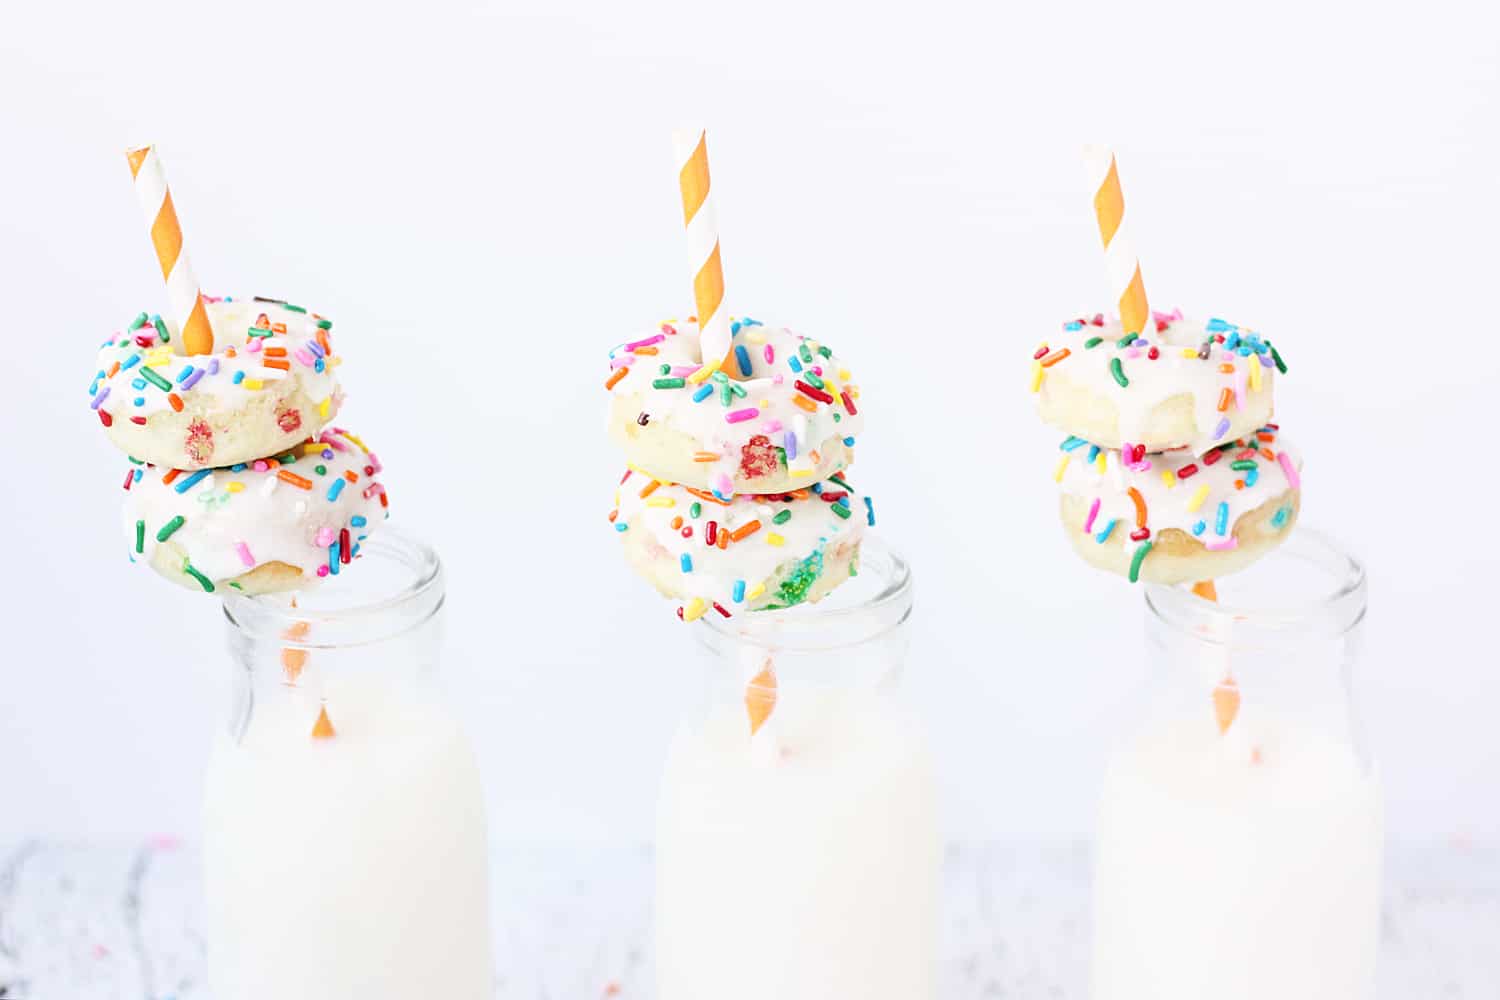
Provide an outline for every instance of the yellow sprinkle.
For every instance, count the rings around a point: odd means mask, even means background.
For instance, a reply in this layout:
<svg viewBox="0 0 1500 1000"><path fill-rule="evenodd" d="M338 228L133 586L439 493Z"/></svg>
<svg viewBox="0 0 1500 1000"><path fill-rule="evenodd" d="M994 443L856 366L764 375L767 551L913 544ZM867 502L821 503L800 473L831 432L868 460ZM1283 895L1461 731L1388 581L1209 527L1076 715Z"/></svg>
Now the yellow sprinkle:
<svg viewBox="0 0 1500 1000"><path fill-rule="evenodd" d="M769 403L768 398L764 398L758 401L757 406L762 410L768 407Z"/></svg>
<svg viewBox="0 0 1500 1000"><path fill-rule="evenodd" d="M848 383L851 379L851 375L848 369L842 367L839 369L838 376L839 380Z"/></svg>
<svg viewBox="0 0 1500 1000"><path fill-rule="evenodd" d="M315 441L310 441L301 445L301 455L305 457L310 454L319 453L326 448L325 444Z"/></svg>
<svg viewBox="0 0 1500 1000"><path fill-rule="evenodd" d="M1206 499L1210 491L1209 486L1205 484L1199 487L1189 502L1187 508L1187 512L1196 512L1202 505Z"/></svg>
<svg viewBox="0 0 1500 1000"><path fill-rule="evenodd" d="M612 506L618 507L620 503L620 491L617 489L614 494Z"/></svg>
<svg viewBox="0 0 1500 1000"><path fill-rule="evenodd" d="M703 615L707 606L705 602L700 598L694 597L688 602L684 608L683 620L686 622L694 621Z"/></svg>
<svg viewBox="0 0 1500 1000"><path fill-rule="evenodd" d="M1262 377L1261 372L1262 366L1257 359L1252 358L1249 362L1249 384L1251 391L1259 391L1261 387L1261 381Z"/></svg>
<svg viewBox="0 0 1500 1000"><path fill-rule="evenodd" d="M365 454L369 454L369 450L359 437L344 430L343 435L349 440L354 442Z"/></svg>
<svg viewBox="0 0 1500 1000"><path fill-rule="evenodd" d="M252 390L259 390L264 388L264 382L259 379L244 378L240 384L247 389Z"/></svg>
<svg viewBox="0 0 1500 1000"><path fill-rule="evenodd" d="M1103 475L1107 470L1106 455L1105 450L1101 448L1095 460L1098 472Z"/></svg>
<svg viewBox="0 0 1500 1000"><path fill-rule="evenodd" d="M320 417L326 420L329 416L330 402L331 398L325 398L317 404Z"/></svg>
<svg viewBox="0 0 1500 1000"><path fill-rule="evenodd" d="M651 507L669 508L675 506L676 502L675 498L669 497L651 497L646 500L646 506Z"/></svg>
<svg viewBox="0 0 1500 1000"><path fill-rule="evenodd" d="M696 371L687 377L687 382L694 384L701 383L710 377L719 367L722 359L716 359L710 363L706 363Z"/></svg>
<svg viewBox="0 0 1500 1000"><path fill-rule="evenodd" d="M1055 482L1061 482L1070 460L1070 455L1064 454L1057 465L1054 475Z"/></svg>
<svg viewBox="0 0 1500 1000"><path fill-rule="evenodd" d="M745 596L746 601L751 601L762 595L766 591L765 581L760 581L751 587L747 592Z"/></svg>
<svg viewBox="0 0 1500 1000"><path fill-rule="evenodd" d="M1034 361L1032 371L1030 387L1030 391L1033 393L1039 392L1045 372L1045 370L1039 361Z"/></svg>
<svg viewBox="0 0 1500 1000"><path fill-rule="evenodd" d="M336 367L342 364L342 356L331 356L324 359L325 363L325 369Z"/></svg>
<svg viewBox="0 0 1500 1000"><path fill-rule="evenodd" d="M813 476L815 469L810 467L808 468L800 468L788 470L792 476L804 477Z"/></svg>
<svg viewBox="0 0 1500 1000"><path fill-rule="evenodd" d="M1197 357L1197 352L1190 348L1183 348L1180 355L1185 358L1193 358Z"/></svg>
<svg viewBox="0 0 1500 1000"><path fill-rule="evenodd" d="M1174 471L1170 469L1164 469L1162 472L1162 479L1167 488L1174 488L1178 481Z"/></svg>
<svg viewBox="0 0 1500 1000"><path fill-rule="evenodd" d="M226 492L233 493L238 493L243 491L245 487L242 482L232 481L225 485Z"/></svg>
<svg viewBox="0 0 1500 1000"><path fill-rule="evenodd" d="M780 546L784 545L785 541L784 537L779 534L774 532L767 533L766 539L767 543L776 546Z"/></svg>

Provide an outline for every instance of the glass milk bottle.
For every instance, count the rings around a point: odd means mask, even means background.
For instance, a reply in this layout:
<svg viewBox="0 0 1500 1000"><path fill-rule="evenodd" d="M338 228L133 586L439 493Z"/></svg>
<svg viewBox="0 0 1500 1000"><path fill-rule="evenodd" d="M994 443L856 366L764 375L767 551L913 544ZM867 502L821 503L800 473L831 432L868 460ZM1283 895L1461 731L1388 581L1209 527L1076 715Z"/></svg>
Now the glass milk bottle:
<svg viewBox="0 0 1500 1000"><path fill-rule="evenodd" d="M1328 539L1300 526L1281 547L1247 570L1217 581L1217 604L1184 587L1146 586L1148 653L1157 676L1155 687L1107 772L1099 820L1095 882L1093 997L1098 1000L1356 1000L1373 995L1382 853L1382 809L1378 779L1354 707L1350 686L1367 599L1364 569Z"/></svg>
<svg viewBox="0 0 1500 1000"><path fill-rule="evenodd" d="M875 538L862 544L858 575L816 605L699 620L693 631L708 652L706 702L682 724L668 758L659 804L656 918L658 1000L831 1000L924 1000L933 996L938 847L933 776L923 729L901 700L897 684L906 654L913 593L908 565Z"/></svg>
<svg viewBox="0 0 1500 1000"><path fill-rule="evenodd" d="M336 579L299 596L225 596L234 678L233 712L209 762L205 812L205 855L210 976L217 1000L402 1000L412 997L476 1000L492 996L485 813L478 770L470 744L435 687L445 582L433 549L386 529L363 544L359 560Z"/></svg>

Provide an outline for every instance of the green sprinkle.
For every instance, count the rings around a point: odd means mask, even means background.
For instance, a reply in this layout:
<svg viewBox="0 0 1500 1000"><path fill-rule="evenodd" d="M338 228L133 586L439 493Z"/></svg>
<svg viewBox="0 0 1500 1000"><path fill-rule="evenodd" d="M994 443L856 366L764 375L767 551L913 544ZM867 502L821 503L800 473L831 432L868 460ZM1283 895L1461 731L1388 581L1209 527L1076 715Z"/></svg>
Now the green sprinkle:
<svg viewBox="0 0 1500 1000"><path fill-rule="evenodd" d="M821 390L825 388L825 382L817 375L809 370L802 373L803 378L814 387Z"/></svg>
<svg viewBox="0 0 1500 1000"><path fill-rule="evenodd" d="M215 587L211 580L210 580L189 563L184 565L184 572L196 579L205 592L213 592Z"/></svg>
<svg viewBox="0 0 1500 1000"><path fill-rule="evenodd" d="M691 518L696 519L700 517L702 510L701 503L695 501L690 505L689 512Z"/></svg>
<svg viewBox="0 0 1500 1000"><path fill-rule="evenodd" d="M166 325L159 315L152 317L153 325L157 332L159 339L164 343L170 342L170 334Z"/></svg>
<svg viewBox="0 0 1500 1000"><path fill-rule="evenodd" d="M1085 341L1084 344L1085 349L1092 349L1096 347L1102 342L1103 338L1098 336L1094 336Z"/></svg>
<svg viewBox="0 0 1500 1000"><path fill-rule="evenodd" d="M141 366L140 370L142 377L151 384L164 391L170 392L172 388L171 383L158 374L149 367L145 366Z"/></svg>
<svg viewBox="0 0 1500 1000"><path fill-rule="evenodd" d="M817 579L823 574L823 551L819 548L797 565L777 587L776 598L781 605L789 607L801 603Z"/></svg>
<svg viewBox="0 0 1500 1000"><path fill-rule="evenodd" d="M303 307L287 303L282 303L283 307L289 311L301 314L306 314L307 310Z"/></svg>
<svg viewBox="0 0 1500 1000"><path fill-rule="evenodd" d="M138 465L144 465L145 463L141 460L133 456L127 456L128 460L131 464Z"/></svg>
<svg viewBox="0 0 1500 1000"><path fill-rule="evenodd" d="M243 590L242 586L239 582L235 581L230 581L229 585L234 589L239 590Z"/></svg>
<svg viewBox="0 0 1500 1000"><path fill-rule="evenodd" d="M830 504L834 513L842 519L848 519L851 515L851 509L840 500Z"/></svg>
<svg viewBox="0 0 1500 1000"><path fill-rule="evenodd" d="M1257 464L1255 461L1246 459L1232 462L1230 466L1232 470L1241 471L1246 471L1257 468Z"/></svg>
<svg viewBox="0 0 1500 1000"><path fill-rule="evenodd" d="M719 401L724 408L729 406L733 397L729 384L727 381L719 385Z"/></svg>
<svg viewBox="0 0 1500 1000"><path fill-rule="evenodd" d="M683 388L685 385L685 379L681 377L671 377L667 378L658 378L653 380L653 387L659 389L668 389Z"/></svg>
<svg viewBox="0 0 1500 1000"><path fill-rule="evenodd" d="M820 345L817 349L819 354L825 359L831 359L831 350L825 346Z"/></svg>
<svg viewBox="0 0 1500 1000"><path fill-rule="evenodd" d="M789 509L785 509L775 515L772 519L774 524L779 525L786 523L791 518L792 513Z"/></svg>
<svg viewBox="0 0 1500 1000"><path fill-rule="evenodd" d="M1276 348L1270 345L1270 351L1273 359L1279 372L1283 374L1287 373L1287 367Z"/></svg>
<svg viewBox="0 0 1500 1000"><path fill-rule="evenodd" d="M128 328L132 332L143 327L150 321L147 312L140 312Z"/></svg>
<svg viewBox="0 0 1500 1000"><path fill-rule="evenodd" d="M156 540L163 543L185 523L185 518L178 514L165 524L156 534Z"/></svg>
<svg viewBox="0 0 1500 1000"><path fill-rule="evenodd" d="M247 337L253 337L264 338L271 337L274 333L268 328L264 328L253 326L247 330Z"/></svg>
<svg viewBox="0 0 1500 1000"><path fill-rule="evenodd" d="M726 374L721 370L716 370L711 374L710 379L716 383L722 385L727 384L728 378Z"/></svg>
<svg viewBox="0 0 1500 1000"><path fill-rule="evenodd" d="M841 414L836 411L833 414L833 419L835 423L841 422L842 418Z"/></svg>
<svg viewBox="0 0 1500 1000"><path fill-rule="evenodd" d="M138 554L143 553L144 549L145 524L144 520L137 520L135 527L135 550Z"/></svg>
<svg viewBox="0 0 1500 1000"><path fill-rule="evenodd" d="M1111 359L1110 364L1111 373L1118 384L1122 387L1128 387L1129 381L1123 371L1121 360L1117 357Z"/></svg>
<svg viewBox="0 0 1500 1000"><path fill-rule="evenodd" d="M290 465L295 463L296 459L296 455L292 452L288 452L277 459L280 464L285 465Z"/></svg>
<svg viewBox="0 0 1500 1000"><path fill-rule="evenodd" d="M748 394L747 390L738 382L730 382L728 385L729 391L736 397L741 398L745 398Z"/></svg>
<svg viewBox="0 0 1500 1000"><path fill-rule="evenodd" d="M333 324L331 320L325 319L317 319L316 324L317 328L325 331L330 330Z"/></svg>
<svg viewBox="0 0 1500 1000"><path fill-rule="evenodd" d="M665 376L670 375L671 369L671 365L668 363L662 363L659 367L659 374Z"/></svg>
<svg viewBox="0 0 1500 1000"><path fill-rule="evenodd" d="M1149 541L1145 541L1136 549L1131 561L1129 572L1129 578L1130 582L1134 583L1138 581L1140 568L1145 558L1152 548L1152 543Z"/></svg>
<svg viewBox="0 0 1500 1000"><path fill-rule="evenodd" d="M315 471L317 475L321 476L326 475L327 470L325 465L320 464L315 466Z"/></svg>
<svg viewBox="0 0 1500 1000"><path fill-rule="evenodd" d="M799 355L802 361L807 364L813 363L811 354L806 344L802 343L798 348Z"/></svg>
<svg viewBox="0 0 1500 1000"><path fill-rule="evenodd" d="M1137 338L1137 334L1128 334L1116 341L1116 346L1119 348L1129 347Z"/></svg>

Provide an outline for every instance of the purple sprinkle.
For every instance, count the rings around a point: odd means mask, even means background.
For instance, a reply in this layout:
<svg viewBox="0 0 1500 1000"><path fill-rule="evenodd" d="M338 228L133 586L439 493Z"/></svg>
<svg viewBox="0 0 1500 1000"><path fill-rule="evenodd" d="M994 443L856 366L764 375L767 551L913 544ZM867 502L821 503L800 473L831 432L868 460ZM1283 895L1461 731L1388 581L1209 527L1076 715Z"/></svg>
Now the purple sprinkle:
<svg viewBox="0 0 1500 1000"><path fill-rule="evenodd" d="M797 456L797 440L794 431L786 431L783 436L785 453L788 461L794 460Z"/></svg>
<svg viewBox="0 0 1500 1000"><path fill-rule="evenodd" d="M1262 366L1266 368L1274 367L1274 361L1268 353L1257 355Z"/></svg>
<svg viewBox="0 0 1500 1000"><path fill-rule="evenodd" d="M304 343L304 347L316 357L323 358L326 354L322 347L315 341L310 340Z"/></svg>
<svg viewBox="0 0 1500 1000"><path fill-rule="evenodd" d="M106 386L96 394L92 400L90 405L92 410L98 410L100 406L110 393L110 387Z"/></svg>
<svg viewBox="0 0 1500 1000"><path fill-rule="evenodd" d="M205 374L205 369L195 369L185 380L181 382L181 389L190 391Z"/></svg>
<svg viewBox="0 0 1500 1000"><path fill-rule="evenodd" d="M1222 439L1227 432L1230 426L1230 420L1226 417L1220 419L1214 433L1214 440Z"/></svg>
<svg viewBox="0 0 1500 1000"><path fill-rule="evenodd" d="M216 375L220 369L220 361L216 358L212 358L207 369L209 375Z"/></svg>

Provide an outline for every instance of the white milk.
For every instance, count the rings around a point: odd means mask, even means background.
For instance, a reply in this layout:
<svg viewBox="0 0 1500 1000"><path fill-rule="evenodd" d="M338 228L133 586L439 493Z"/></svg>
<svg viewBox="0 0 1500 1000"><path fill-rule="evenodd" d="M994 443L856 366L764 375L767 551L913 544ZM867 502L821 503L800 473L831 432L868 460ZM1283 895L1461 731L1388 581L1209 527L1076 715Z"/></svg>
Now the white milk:
<svg viewBox="0 0 1500 1000"><path fill-rule="evenodd" d="M1379 785L1347 744L1309 726L1242 715L1222 739L1206 705L1203 718L1155 726L1114 759L1106 779L1098 834L1095 902L1093 1000L1355 1000L1372 994L1378 924L1382 831Z"/></svg>
<svg viewBox="0 0 1500 1000"><path fill-rule="evenodd" d="M212 757L207 778L205 840L211 976L216 1000L477 1000L491 996L485 820L480 782L472 751L456 722L433 702L375 677L330 679L324 691L336 738L321 741L310 737L320 702L303 690L283 687L260 691L247 734L240 746L221 738Z"/></svg>
<svg viewBox="0 0 1500 1000"><path fill-rule="evenodd" d="M658 821L657 960L659 1000L925 1000L932 997L939 849L930 758L919 726L885 698L868 692L784 691L752 749L744 708L725 705L679 732L664 775Z"/></svg>

